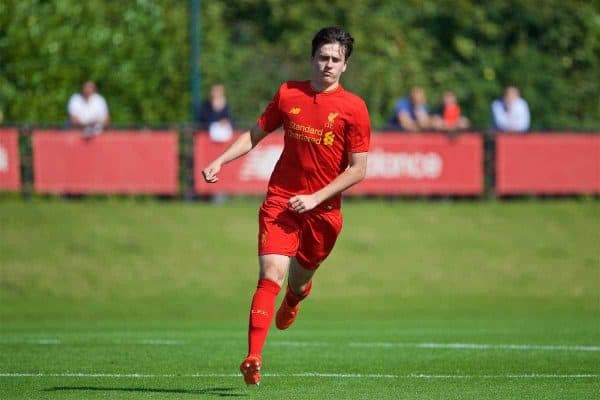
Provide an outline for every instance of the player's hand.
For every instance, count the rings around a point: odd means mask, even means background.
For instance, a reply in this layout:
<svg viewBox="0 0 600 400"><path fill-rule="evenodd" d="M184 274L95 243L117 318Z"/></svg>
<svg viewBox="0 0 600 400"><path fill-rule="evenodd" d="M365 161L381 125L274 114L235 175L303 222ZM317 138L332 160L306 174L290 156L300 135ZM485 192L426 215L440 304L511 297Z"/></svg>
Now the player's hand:
<svg viewBox="0 0 600 400"><path fill-rule="evenodd" d="M289 207L299 213L303 213L311 210L315 208L319 203L319 202L316 196L312 194L308 195L297 195L289 199L288 203Z"/></svg>
<svg viewBox="0 0 600 400"><path fill-rule="evenodd" d="M207 167L202 170L202 173L204 178L207 183L215 183L219 180L217 176L217 175L220 171L221 167L221 164L215 161L211 162Z"/></svg>

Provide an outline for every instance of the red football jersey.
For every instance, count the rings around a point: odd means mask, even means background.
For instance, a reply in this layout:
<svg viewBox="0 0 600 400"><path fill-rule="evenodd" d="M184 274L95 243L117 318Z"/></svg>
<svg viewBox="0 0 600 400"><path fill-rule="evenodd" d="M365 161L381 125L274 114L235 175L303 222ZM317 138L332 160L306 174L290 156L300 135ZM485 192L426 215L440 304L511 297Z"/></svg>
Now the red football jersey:
<svg viewBox="0 0 600 400"><path fill-rule="evenodd" d="M269 182L267 195L276 196L288 199L294 195L314 193L330 183L348 167L348 152L367 152L369 148L371 129L367 106L361 98L345 90L340 84L335 90L328 92L318 92L312 89L309 81L292 81L283 83L258 121L259 126L266 132L270 132L284 125L284 149L274 169ZM320 205L329 209L341 207L341 193Z"/></svg>

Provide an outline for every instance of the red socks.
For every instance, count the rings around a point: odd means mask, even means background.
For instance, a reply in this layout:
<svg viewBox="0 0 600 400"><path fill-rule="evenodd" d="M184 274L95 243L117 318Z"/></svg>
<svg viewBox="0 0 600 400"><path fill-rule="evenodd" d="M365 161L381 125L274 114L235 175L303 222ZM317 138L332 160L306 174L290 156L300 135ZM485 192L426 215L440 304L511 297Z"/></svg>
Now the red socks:
<svg viewBox="0 0 600 400"><path fill-rule="evenodd" d="M281 287L276 283L267 279L260 279L252 301L249 321L248 342L248 355L261 356L262 350L273 318L276 298L280 291Z"/></svg>
<svg viewBox="0 0 600 400"><path fill-rule="evenodd" d="M294 307L301 301L309 295L312 288L312 279L308 284L305 290L301 295L297 295L290 289L289 285L288 285L285 297L285 300L288 306L293 307Z"/></svg>

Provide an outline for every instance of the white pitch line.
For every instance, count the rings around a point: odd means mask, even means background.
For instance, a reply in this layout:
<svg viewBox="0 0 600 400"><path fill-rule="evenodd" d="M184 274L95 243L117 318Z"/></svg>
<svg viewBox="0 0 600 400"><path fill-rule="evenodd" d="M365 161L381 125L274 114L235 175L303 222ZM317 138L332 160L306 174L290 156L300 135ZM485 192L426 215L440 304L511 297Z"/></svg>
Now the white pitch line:
<svg viewBox="0 0 600 400"><path fill-rule="evenodd" d="M58 345L63 344L61 340L56 339L52 338L41 338L43 339L39 339L15 340L0 340L0 345L22 344L45 345Z"/></svg>
<svg viewBox="0 0 600 400"><path fill-rule="evenodd" d="M58 339L29 339L25 340L8 340L0 341L0 345L28 344L43 345L56 345L83 344L106 345L106 344L113 345L186 345L191 343L182 340L160 339L125 340L117 340L105 342L104 341L92 342L93 343L88 342L74 341L70 343L62 341Z"/></svg>
<svg viewBox="0 0 600 400"><path fill-rule="evenodd" d="M150 339L146 340L143 340L127 342L123 342L123 344L133 344L154 345L183 345L187 344L185 341L181 340L158 339L157 339Z"/></svg>
<svg viewBox="0 0 600 400"><path fill-rule="evenodd" d="M304 373L269 373L263 374L264 377L321 378L371 379L581 379L598 378L600 375L596 374L544 374L538 373L516 374L480 375L460 375L438 374L420 374L414 373L406 375L388 374L333 373L315 373L308 372ZM0 374L0 378L54 377L65 378L120 378L129 379L152 378L236 378L241 377L241 374L220 374L216 373L194 374L141 374L137 373L127 374L99 373L16 373L4 372Z"/></svg>
<svg viewBox="0 0 600 400"><path fill-rule="evenodd" d="M478 350L524 350L528 351L532 350L555 351L577 351L596 352L600 351L600 346L568 345L548 345L526 344L489 344L467 343L421 343L367 342L355 342L348 344L353 347L382 348L395 348L393 347L410 348L439 349L455 349Z"/></svg>
<svg viewBox="0 0 600 400"><path fill-rule="evenodd" d="M326 342L301 341L274 341L269 344L273 346L290 347L311 347L315 346L316 347L330 346L333 344Z"/></svg>
<svg viewBox="0 0 600 400"><path fill-rule="evenodd" d="M447 343L425 342L361 342L337 343L318 341L273 341L269 343L271 346L286 347L321 347L345 345L352 347L367 348L406 348L429 349L477 350L502 350L525 351L560 351L583 352L600 352L600 346L592 345L550 345L528 344L497 344L475 343ZM133 345L183 346L192 344L194 343L182 340L166 339L144 339L140 340L123 340L94 343L92 344ZM53 338L42 338L38 339L29 339L21 341L14 340L6 341L0 341L0 345L15 344L56 345L67 345L70 343ZM76 344L82 344L80 341Z"/></svg>
<svg viewBox="0 0 600 400"><path fill-rule="evenodd" d="M57 345L61 344L61 341L57 339L39 339L37 340L32 340L29 342L33 344L46 345Z"/></svg>

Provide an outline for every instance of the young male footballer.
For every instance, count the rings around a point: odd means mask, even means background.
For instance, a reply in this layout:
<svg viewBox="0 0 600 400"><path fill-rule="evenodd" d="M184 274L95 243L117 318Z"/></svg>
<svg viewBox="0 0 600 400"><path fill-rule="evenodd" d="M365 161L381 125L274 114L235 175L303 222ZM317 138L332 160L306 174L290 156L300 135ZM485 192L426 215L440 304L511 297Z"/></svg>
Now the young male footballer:
<svg viewBox="0 0 600 400"><path fill-rule="evenodd" d="M296 319L301 301L310 294L313 274L331 251L342 228L341 193L362 180L365 175L371 130L367 107L361 98L343 88L339 82L353 49L354 40L349 33L337 27L327 27L317 32L312 42L311 79L307 81L289 81L282 84L255 125L248 131L240 135L223 153L204 168L203 173L206 182L215 183L223 165L249 152L268 134L282 126L284 130L284 148L271 176L266 197L259 210L258 250L260 267L258 284L251 303L248 334L248 354L239 367L248 385L259 385L261 377L262 350L274 315L275 300L288 274L287 291L275 317L277 329L287 329Z"/></svg>

